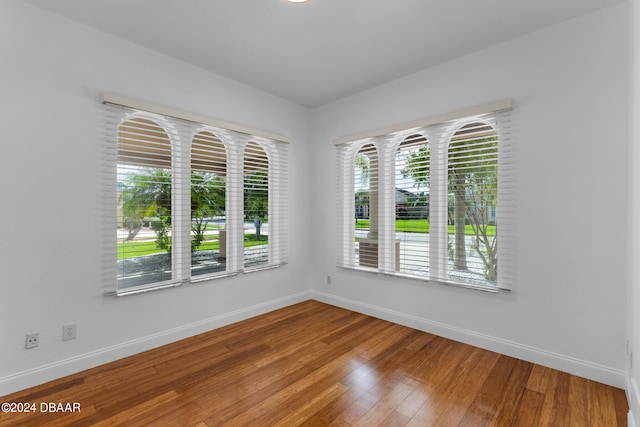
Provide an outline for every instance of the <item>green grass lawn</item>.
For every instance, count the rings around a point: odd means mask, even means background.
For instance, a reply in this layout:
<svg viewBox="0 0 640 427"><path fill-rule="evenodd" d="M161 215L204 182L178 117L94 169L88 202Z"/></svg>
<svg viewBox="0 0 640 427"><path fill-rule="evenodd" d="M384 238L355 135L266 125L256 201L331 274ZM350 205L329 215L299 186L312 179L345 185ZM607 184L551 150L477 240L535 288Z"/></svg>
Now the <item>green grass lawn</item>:
<svg viewBox="0 0 640 427"><path fill-rule="evenodd" d="M151 241L142 241L118 242L117 247L117 259L124 259L147 255L166 252L164 250L157 247L155 241ZM244 248L255 246L268 244L268 236L264 235L261 236L260 240L256 240L256 234L245 234L244 239ZM204 240L197 250L219 250L219 243L218 239Z"/></svg>
<svg viewBox="0 0 640 427"><path fill-rule="evenodd" d="M405 232L428 233L430 225L426 219L414 219L412 220L396 220L396 231ZM369 229L369 220L363 219L356 220L355 229ZM475 234L471 225L465 225L465 235L475 235ZM495 236L496 232L496 226L488 226L487 231L489 236ZM455 234L454 226L450 225L448 228L448 234Z"/></svg>

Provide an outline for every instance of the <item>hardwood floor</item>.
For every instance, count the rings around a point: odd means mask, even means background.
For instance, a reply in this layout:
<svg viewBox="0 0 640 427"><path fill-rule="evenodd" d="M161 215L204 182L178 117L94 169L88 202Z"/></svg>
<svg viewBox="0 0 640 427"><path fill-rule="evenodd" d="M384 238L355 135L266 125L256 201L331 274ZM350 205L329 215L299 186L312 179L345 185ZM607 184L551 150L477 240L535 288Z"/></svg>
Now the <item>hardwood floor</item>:
<svg viewBox="0 0 640 427"><path fill-rule="evenodd" d="M612 387L350 311L313 301L292 306L1 398L0 402L31 403L37 404L35 413L0 413L0 426L28 425L41 426L93 425L162 426L377 426L625 426L628 408L624 391ZM80 412L40 412L42 402L80 404Z"/></svg>

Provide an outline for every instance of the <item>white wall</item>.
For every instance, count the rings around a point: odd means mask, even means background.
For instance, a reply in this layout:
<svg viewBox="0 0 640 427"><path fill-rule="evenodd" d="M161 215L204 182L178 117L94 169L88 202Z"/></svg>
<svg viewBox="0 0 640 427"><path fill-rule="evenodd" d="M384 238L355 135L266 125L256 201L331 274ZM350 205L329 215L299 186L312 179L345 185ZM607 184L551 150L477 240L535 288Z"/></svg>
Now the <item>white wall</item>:
<svg viewBox="0 0 640 427"><path fill-rule="evenodd" d="M309 132L309 110L304 108L13 0L0 1L0 103L2 148L0 168L2 219L0 223L0 395L139 351L306 298L310 283L304 272L310 268L306 214L309 202L307 166L310 162L307 136ZM292 139L290 154L290 188L292 233L289 264L283 268L135 296L117 298L102 296L99 253L100 189L100 148L103 123L99 94L105 90L167 106L284 134ZM62 324L78 322L78 340L61 342ZM24 334L34 331L40 333L40 347L24 351Z"/></svg>
<svg viewBox="0 0 640 427"><path fill-rule="evenodd" d="M320 299L622 387L625 383L626 216L627 162L627 4L623 4L498 45L316 109L314 117L314 219L328 230L335 230L335 154L331 142L335 138L507 98L514 98L515 140L518 146L518 280L512 293L494 294L335 268L335 239L318 239L315 249L315 296ZM332 284L327 284L326 275L332 275Z"/></svg>
<svg viewBox="0 0 640 427"><path fill-rule="evenodd" d="M630 0L630 44L629 49L630 63L629 135L629 213L628 222L629 226L628 255L628 297L627 334L629 340L628 359L627 395L630 408L629 427L640 426L640 372L638 368L640 345L640 264L637 259L640 254L640 224L638 224L638 215L640 211L640 174L638 170L640 166L640 122L638 118L640 114L640 55L638 51L640 47L640 2L636 0Z"/></svg>

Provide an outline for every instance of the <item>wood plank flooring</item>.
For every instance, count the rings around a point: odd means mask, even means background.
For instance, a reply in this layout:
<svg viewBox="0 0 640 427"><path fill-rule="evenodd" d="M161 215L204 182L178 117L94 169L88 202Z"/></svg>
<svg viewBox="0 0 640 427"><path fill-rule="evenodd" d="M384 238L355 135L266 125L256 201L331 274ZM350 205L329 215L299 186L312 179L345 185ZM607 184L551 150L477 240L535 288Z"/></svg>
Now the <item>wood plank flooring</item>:
<svg viewBox="0 0 640 427"><path fill-rule="evenodd" d="M0 413L0 426L111 426L115 425L140 426L395 426L625 426L628 408L624 391L598 383L371 317L314 301L308 301L0 398L0 402L37 403L36 413ZM81 412L58 413L40 412L42 402L81 403Z"/></svg>

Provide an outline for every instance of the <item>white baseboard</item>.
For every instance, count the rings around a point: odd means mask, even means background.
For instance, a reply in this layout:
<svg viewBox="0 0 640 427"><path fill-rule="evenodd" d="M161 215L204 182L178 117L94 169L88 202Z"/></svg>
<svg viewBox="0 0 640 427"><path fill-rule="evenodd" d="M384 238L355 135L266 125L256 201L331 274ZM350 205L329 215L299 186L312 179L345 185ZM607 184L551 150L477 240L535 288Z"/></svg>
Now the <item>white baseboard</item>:
<svg viewBox="0 0 640 427"><path fill-rule="evenodd" d="M640 427L640 422L633 418L640 416L638 402L639 395L636 381L629 380L625 372L578 359L468 330L444 324L404 313L317 291L308 291L269 301L141 338L62 360L0 378L0 395L5 395L88 369L205 332L310 299L316 300L362 313L451 339L597 381L617 387L626 389L630 407L629 417L630 425Z"/></svg>
<svg viewBox="0 0 640 427"><path fill-rule="evenodd" d="M640 427L640 390L637 383L635 379L634 379L627 375L627 382L626 393L629 406L628 419L628 427Z"/></svg>
<svg viewBox="0 0 640 427"><path fill-rule="evenodd" d="M310 293L305 291L220 315L190 324L164 331L137 339L62 360L0 378L0 396L8 394L31 387L126 357L205 332L307 300L311 298Z"/></svg>
<svg viewBox="0 0 640 427"><path fill-rule="evenodd" d="M626 389L626 372L542 349L452 326L396 311L350 299L312 290L311 295L316 300L362 313L457 341L548 367L606 384L623 389Z"/></svg>

